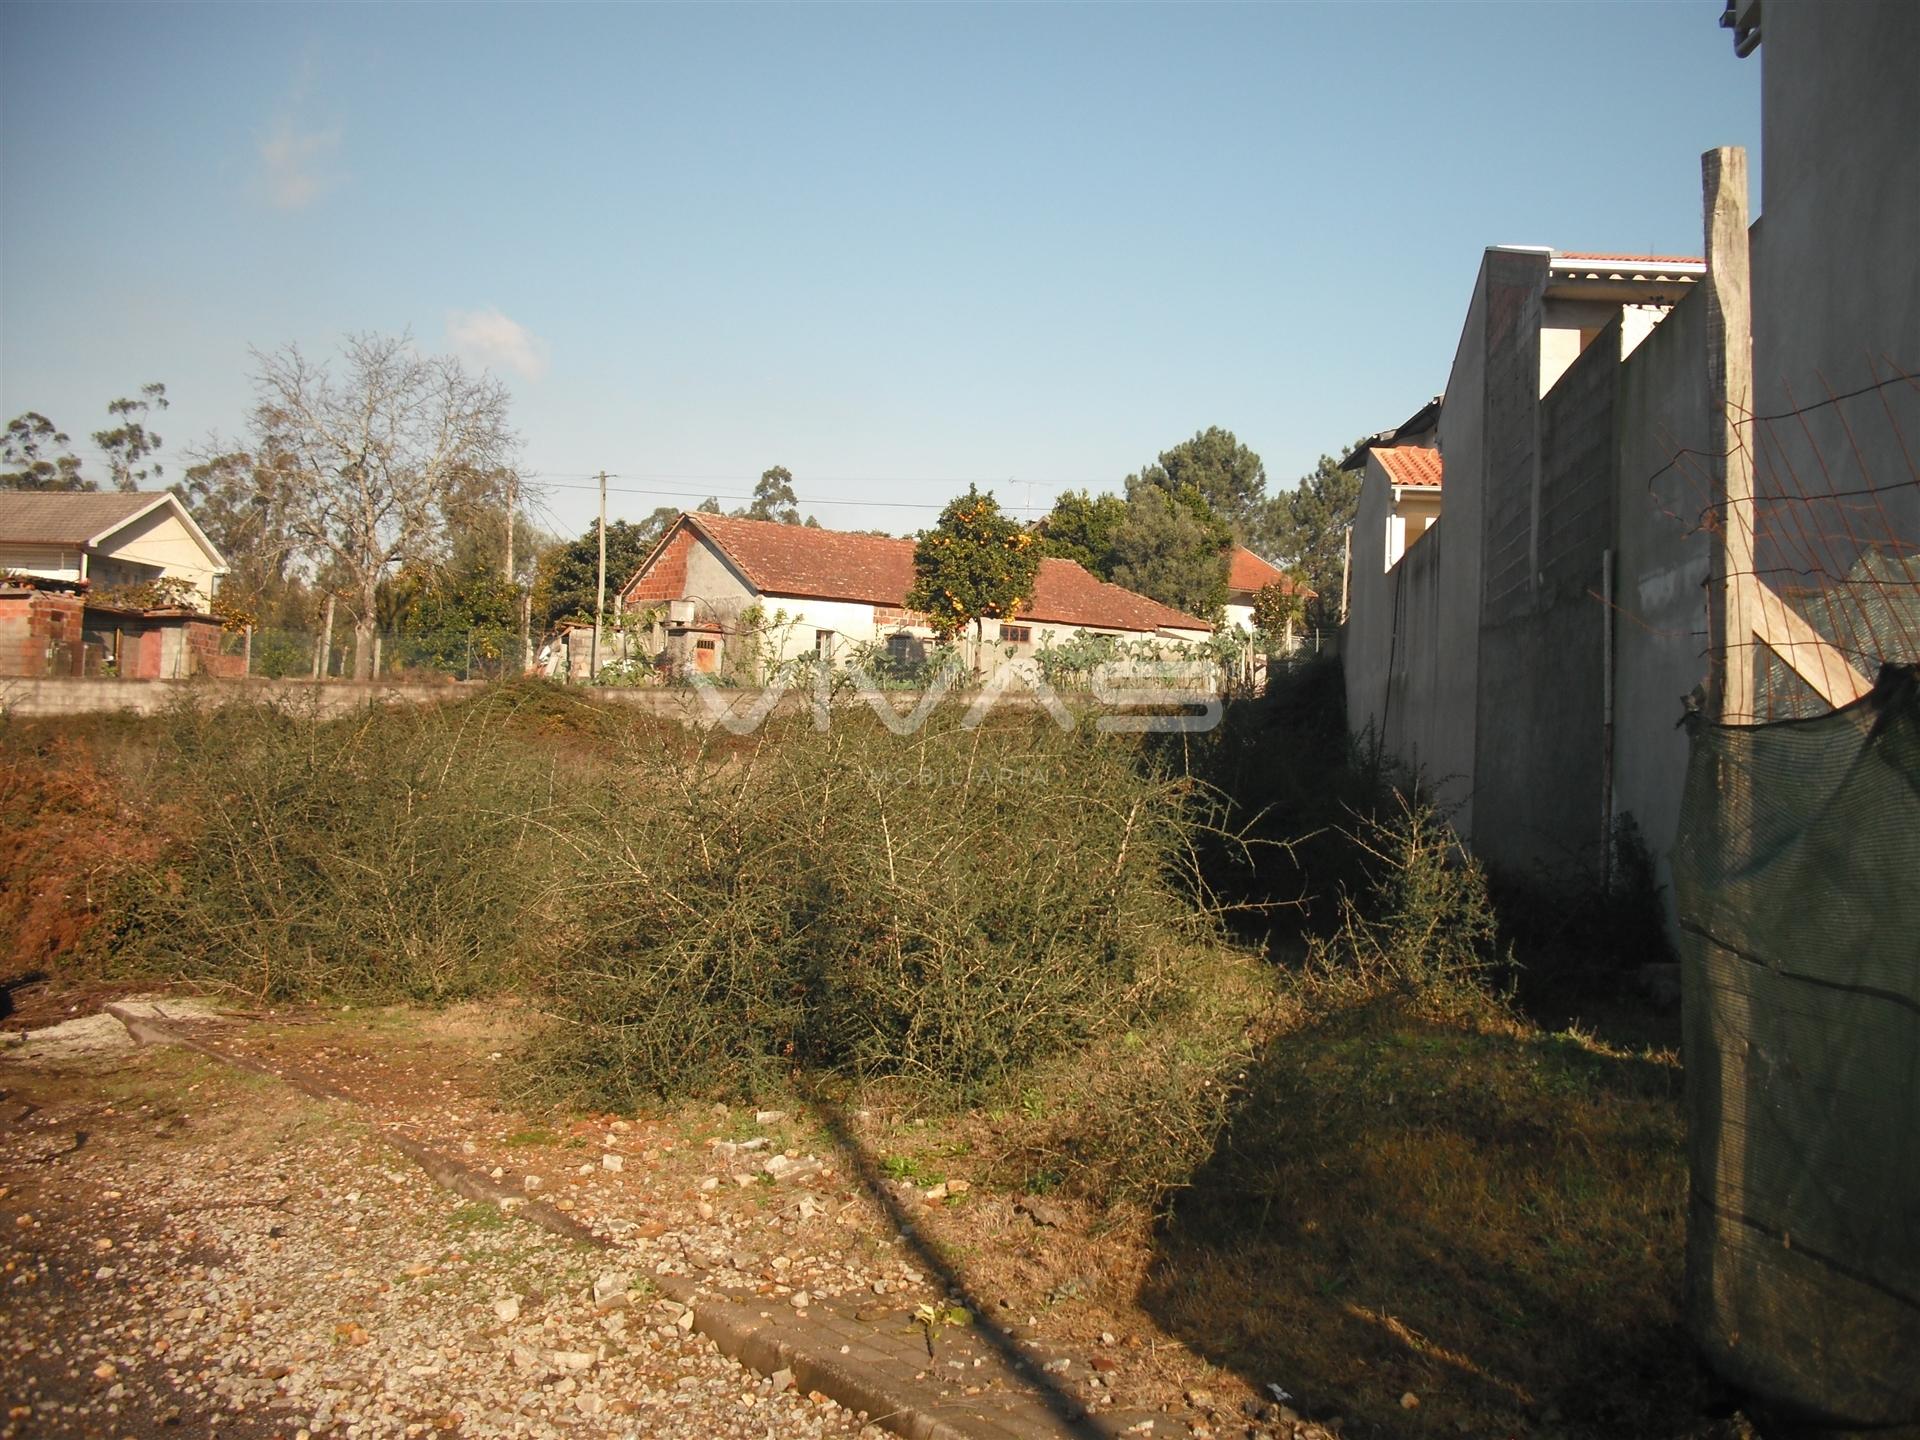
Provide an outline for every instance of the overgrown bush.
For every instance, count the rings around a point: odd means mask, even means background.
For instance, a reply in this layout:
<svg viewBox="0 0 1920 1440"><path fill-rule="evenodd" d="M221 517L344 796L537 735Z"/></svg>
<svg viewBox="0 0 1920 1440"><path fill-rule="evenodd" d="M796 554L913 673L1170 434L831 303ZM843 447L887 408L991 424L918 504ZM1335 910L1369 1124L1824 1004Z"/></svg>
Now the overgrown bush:
<svg viewBox="0 0 1920 1440"><path fill-rule="evenodd" d="M186 704L166 716L157 788L175 798L181 827L159 858L130 877L108 963L118 971L165 975L227 985L264 999L318 998L444 1000L491 991L551 961L559 949L547 901L562 854L573 785L559 762L517 739L510 721L541 694L520 686L452 706L374 707L329 720L316 711L242 702L202 712Z"/></svg>
<svg viewBox="0 0 1920 1440"><path fill-rule="evenodd" d="M1364 892L1341 897L1339 926L1330 937L1315 937L1308 945L1304 973L1312 993L1343 1002L1392 995L1404 998L1426 1013L1450 1016L1485 1008L1496 1000L1492 984L1502 966L1495 915L1480 862L1461 849L1444 816L1423 799L1395 791L1392 811L1363 819L1348 834L1372 872Z"/></svg>
<svg viewBox="0 0 1920 1440"><path fill-rule="evenodd" d="M1174 984L1167 943L1200 915L1172 878L1190 859L1190 785L1143 770L1134 746L1084 730L1063 735L1043 716L965 729L950 706L906 740L856 711L820 735L802 718L772 721L722 763L658 751L635 752L619 766L603 822L582 846L573 910L582 929L575 962L552 970L543 992L556 1020L530 1058L541 1083L585 1103L622 1107L659 1092L745 1091L791 1068L925 1080L939 1097L973 1097L1024 1067L1149 1013Z"/></svg>

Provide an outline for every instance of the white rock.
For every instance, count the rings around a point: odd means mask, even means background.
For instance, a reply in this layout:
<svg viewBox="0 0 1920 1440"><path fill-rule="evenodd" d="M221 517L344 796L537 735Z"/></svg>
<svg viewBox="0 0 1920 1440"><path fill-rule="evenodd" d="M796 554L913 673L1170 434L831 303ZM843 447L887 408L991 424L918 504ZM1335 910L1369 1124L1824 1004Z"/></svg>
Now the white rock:
<svg viewBox="0 0 1920 1440"><path fill-rule="evenodd" d="M521 1300L515 1296L510 1296L494 1302L493 1311L502 1323L513 1323L519 1318L521 1311Z"/></svg>
<svg viewBox="0 0 1920 1440"><path fill-rule="evenodd" d="M624 1160L622 1156L612 1153L603 1154L602 1161L603 1168L607 1171L617 1173L622 1171L624 1166Z"/></svg>
<svg viewBox="0 0 1920 1440"><path fill-rule="evenodd" d="M608 1271L599 1275L593 1283L592 1294L595 1305L604 1309L626 1304L632 1281L630 1273L621 1271Z"/></svg>
<svg viewBox="0 0 1920 1440"><path fill-rule="evenodd" d="M787 1112L780 1110L762 1110L755 1113L755 1123L763 1126L777 1124L787 1119Z"/></svg>

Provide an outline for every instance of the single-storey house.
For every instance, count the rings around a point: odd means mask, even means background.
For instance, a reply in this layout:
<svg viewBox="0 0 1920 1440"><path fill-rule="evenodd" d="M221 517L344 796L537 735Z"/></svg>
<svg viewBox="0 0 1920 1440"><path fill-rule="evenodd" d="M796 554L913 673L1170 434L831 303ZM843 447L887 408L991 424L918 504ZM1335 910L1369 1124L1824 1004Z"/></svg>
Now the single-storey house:
<svg viewBox="0 0 1920 1440"><path fill-rule="evenodd" d="M1243 545L1236 545L1229 558L1228 596L1224 610L1225 626L1230 629L1236 627L1252 632L1255 628L1253 617L1255 597L1259 591L1276 584L1284 595L1313 599L1315 592L1299 583L1291 576Z"/></svg>
<svg viewBox="0 0 1920 1440"><path fill-rule="evenodd" d="M738 643L749 611L759 612L754 639L762 663L776 663L815 653L836 664L852 660L858 646L883 646L898 661L922 658L934 633L924 616L907 610L907 595L914 582L915 541L700 513L681 514L620 591L620 607L628 616L660 611L668 660L703 671L723 668L729 643ZM1072 561L1049 557L1040 561L1032 595L1011 620L985 622L981 660L1024 656L1082 633L1177 647L1209 640L1212 624L1100 579Z"/></svg>
<svg viewBox="0 0 1920 1440"><path fill-rule="evenodd" d="M220 576L228 571L224 557L195 522L184 504L172 492L0 492L0 573L70 582L95 592L176 577L191 584L201 610L211 603Z"/></svg>

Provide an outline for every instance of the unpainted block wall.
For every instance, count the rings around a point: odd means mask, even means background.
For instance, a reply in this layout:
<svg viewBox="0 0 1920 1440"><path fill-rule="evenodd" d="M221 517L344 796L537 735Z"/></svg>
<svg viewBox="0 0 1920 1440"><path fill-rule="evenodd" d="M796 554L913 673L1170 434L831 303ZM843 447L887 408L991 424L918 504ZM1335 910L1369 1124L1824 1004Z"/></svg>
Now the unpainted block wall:
<svg viewBox="0 0 1920 1440"><path fill-rule="evenodd" d="M1613 425L1621 339L1617 317L1593 340L1538 406L1538 467L1524 501L1510 494L1509 504L1524 505L1532 520L1514 547L1524 546L1530 562L1497 596L1490 585L1481 628L1481 704L1477 728L1476 849L1492 867L1525 870L1542 880L1577 885L1598 878L1606 825L1603 796L1604 610L1600 600L1603 558L1612 543Z"/></svg>
<svg viewBox="0 0 1920 1440"><path fill-rule="evenodd" d="M79 596L40 591L26 591L0 595L0 675L15 677L69 676L81 674L84 664L82 621L85 606Z"/></svg>
<svg viewBox="0 0 1920 1440"><path fill-rule="evenodd" d="M1672 932L1676 933L1669 859L1677 833L1688 751L1687 735L1678 727L1689 695L1705 683L1708 671L1707 584L1711 546L1701 516L1708 497L1704 455L1709 449L1705 294L1697 291L1682 301L1622 365L1616 406L1616 578L1613 814L1631 817L1654 858Z"/></svg>

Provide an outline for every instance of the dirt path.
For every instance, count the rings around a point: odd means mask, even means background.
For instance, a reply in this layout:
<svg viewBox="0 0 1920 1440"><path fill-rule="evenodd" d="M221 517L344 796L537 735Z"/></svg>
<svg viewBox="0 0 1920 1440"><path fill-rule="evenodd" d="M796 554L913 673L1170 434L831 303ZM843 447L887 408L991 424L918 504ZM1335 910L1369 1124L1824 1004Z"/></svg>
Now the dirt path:
<svg viewBox="0 0 1920 1440"><path fill-rule="evenodd" d="M604 1256L448 1194L341 1112L178 1049L149 1049L48 1066L0 1065L0 1383L3 1436L223 1435L243 1437L493 1435L823 1436L856 1434L859 1421L829 1403L780 1392L681 1329L639 1278L631 1292L593 1288L608 1268Z"/></svg>

